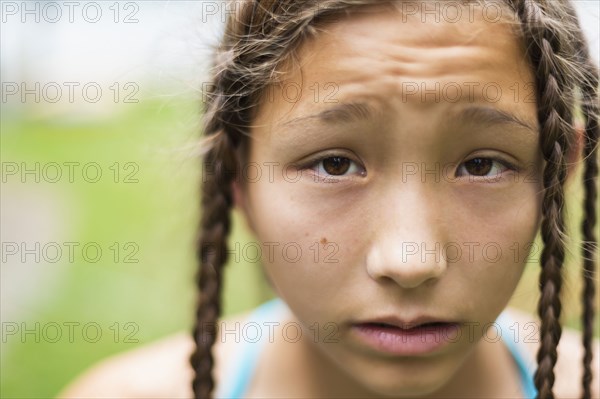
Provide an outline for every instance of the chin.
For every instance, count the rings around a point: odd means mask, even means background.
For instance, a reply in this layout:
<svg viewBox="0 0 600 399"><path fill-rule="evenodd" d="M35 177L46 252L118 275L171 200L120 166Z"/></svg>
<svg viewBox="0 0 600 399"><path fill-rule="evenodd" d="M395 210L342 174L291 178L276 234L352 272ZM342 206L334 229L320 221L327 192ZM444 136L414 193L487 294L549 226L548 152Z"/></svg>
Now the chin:
<svg viewBox="0 0 600 399"><path fill-rule="evenodd" d="M447 359L439 359L437 364L427 361L412 359L407 362L393 363L388 361L377 364L372 363L365 367L360 367L360 369L348 370L354 377L366 390L371 391L375 395L386 397L402 398L406 397L417 398L432 394L444 387L452 378L457 370L455 364Z"/></svg>
<svg viewBox="0 0 600 399"><path fill-rule="evenodd" d="M386 380L382 380L381 377L377 377L373 376L367 383L366 388L378 395L393 398L415 398L429 395L437 391L443 387L447 381L442 378L419 378L413 373L408 373L403 375L388 376Z"/></svg>

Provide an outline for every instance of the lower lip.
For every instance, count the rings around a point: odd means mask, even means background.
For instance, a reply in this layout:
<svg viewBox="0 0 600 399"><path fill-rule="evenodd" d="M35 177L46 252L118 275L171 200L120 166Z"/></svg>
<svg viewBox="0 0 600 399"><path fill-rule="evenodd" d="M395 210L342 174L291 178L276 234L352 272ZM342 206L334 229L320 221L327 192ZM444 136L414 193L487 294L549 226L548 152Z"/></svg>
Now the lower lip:
<svg viewBox="0 0 600 399"><path fill-rule="evenodd" d="M413 328L407 330L393 327L384 327L371 324L356 324L352 328L358 337L364 344L381 352L396 355L408 356L429 354L456 340L460 333L460 325L457 323L446 323Z"/></svg>

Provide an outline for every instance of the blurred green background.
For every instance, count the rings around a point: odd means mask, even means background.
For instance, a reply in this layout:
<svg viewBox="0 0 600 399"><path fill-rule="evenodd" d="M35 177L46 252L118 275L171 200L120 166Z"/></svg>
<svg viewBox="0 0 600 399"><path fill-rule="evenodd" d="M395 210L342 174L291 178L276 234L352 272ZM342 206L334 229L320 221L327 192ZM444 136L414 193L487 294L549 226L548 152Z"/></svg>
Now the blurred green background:
<svg viewBox="0 0 600 399"><path fill-rule="evenodd" d="M36 162L40 164L40 183L35 181L35 174L6 175L2 187L3 242L21 242L9 238L15 229L24 230L35 236L44 230L47 239L27 242L26 248L34 248L34 242L57 243L63 250L62 257L55 264L56 252L51 249L36 262L34 255L25 255L25 265L19 255L4 254L2 269L2 306L3 314L1 395L8 398L51 397L84 369L105 356L130 349L173 332L187 329L191 326L195 296L194 236L198 216L199 162L189 147L197 132L192 127L199 123L198 102L166 104L150 100L132 106L127 111L102 120L85 122L54 119L7 118L2 120L1 158L4 165L24 162L32 171ZM256 264L231 263L226 279L224 313L231 314L250 308L270 297ZM53 163L61 164L75 162L72 184L65 173L57 183L44 181L43 166ZM104 174L95 184L82 178L83 165L98 164ZM234 240L250 240L235 213L234 218ZM71 260L67 254L68 242L79 243ZM97 167L88 169L87 180L95 180ZM44 174L54 180L55 173L48 168ZM82 249L86 243L96 243L87 252ZM102 248L102 256L96 256L95 247ZM58 338L55 323L60 326L62 336ZM68 325L73 325L71 343Z"/></svg>
<svg viewBox="0 0 600 399"><path fill-rule="evenodd" d="M40 398L54 395L81 371L108 355L128 350L174 332L190 328L196 291L193 284L195 270L193 246L197 219L200 163L194 155L193 144L200 119L195 101L165 103L149 100L134 105L110 118L85 122L66 119L9 117L2 120L2 162L36 164L79 162L81 166L94 162L102 167L103 177L96 183L88 182L75 172L73 184L65 176L57 183L34 182L35 175L22 175L8 176L2 187L3 240L16 228L36 237L42 230L48 238L45 242L80 242L72 262L64 253L60 262L31 262L21 263L19 257L3 255L9 260L2 265L2 302L3 318L1 394L8 398ZM224 311L226 315L249 309L271 296L257 264L242 263L228 264L225 280ZM565 302L565 323L579 329L579 271L577 246L572 245L566 267ZM533 258L513 299L513 305L534 312L538 296L537 285L538 265ZM573 222L580 219L578 183L568 189L573 200L568 214ZM93 263L94 252L86 259L80 248L90 241L97 243L104 250L98 262ZM232 240L243 242L251 239L236 212ZM73 327L73 342L69 342L68 323L80 323ZM53 322L61 325L62 337L57 339ZM98 338L95 326L99 326L102 336ZM119 243L120 253L110 246ZM34 331L22 336L24 328ZM121 170L121 175L115 178L115 169ZM96 324L83 331L88 322ZM18 332L8 330L17 324ZM124 166L135 163L136 169Z"/></svg>
<svg viewBox="0 0 600 399"><path fill-rule="evenodd" d="M3 96L0 111L0 155L3 170L0 197L2 260L0 271L2 337L0 344L0 396L4 398L47 398L56 395L68 382L97 361L115 353L130 350L164 336L191 328L195 299L194 241L199 213L198 198L201 169L194 147L200 132L200 92L205 78L199 73L207 62L211 39L218 38L220 13L212 23L204 19L202 2L164 1L122 2L118 22L112 2L101 2L106 18L93 25L79 19L72 23L35 23L12 16L2 23L0 60L3 88L5 83L65 82L98 82L104 89L104 101L93 103L82 101L80 94L73 103L63 100L57 103L13 96L7 101ZM225 275L224 314L229 315L252 308L272 296L261 275L260 264L242 262L228 264ZM567 325L579 329L580 258L578 249L581 191L578 176L568 191L572 239L566 265L564 320ZM528 265L511 304L534 313L537 300L538 251ZM125 103L122 97L131 92L122 90L119 101L113 101L110 87L117 81L122 85L133 82L139 87L135 103ZM36 260L34 255L11 254L12 244L32 249L36 243L49 246L44 258ZM252 240L236 212L231 241L244 242ZM591 43L597 45L598 13L583 13L596 33ZM134 16L139 22L122 24L124 15ZM57 164L63 175L53 183ZM56 246L62 250L61 258L54 262ZM73 165L73 181L69 181L68 165ZM74 257L69 259L68 245L74 246ZM103 249L96 262L93 248ZM95 169L103 174L93 183ZM40 172L23 172L37 166ZM92 251L81 252L86 244Z"/></svg>

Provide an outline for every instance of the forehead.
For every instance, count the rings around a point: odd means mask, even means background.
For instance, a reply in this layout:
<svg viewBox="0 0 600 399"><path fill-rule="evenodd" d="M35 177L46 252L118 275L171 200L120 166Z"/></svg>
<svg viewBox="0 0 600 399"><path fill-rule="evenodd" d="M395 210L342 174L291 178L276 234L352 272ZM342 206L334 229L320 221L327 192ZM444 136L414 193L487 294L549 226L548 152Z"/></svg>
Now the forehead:
<svg viewBox="0 0 600 399"><path fill-rule="evenodd" d="M313 52L316 47L325 47L329 50L357 47L365 44L374 45L378 43L387 48L391 43L426 51L442 47L449 48L468 45L486 47L501 45L508 41L517 50L522 51L517 35L519 24L517 17L503 1L447 0L433 0L431 1L407 1L383 2L351 8L318 22L317 33L300 46L306 51ZM374 53L378 47L372 49Z"/></svg>
<svg viewBox="0 0 600 399"><path fill-rule="evenodd" d="M301 114L323 108L328 99L335 102L358 98L374 102L383 109L396 101L404 110L415 104L421 107L439 106L448 97L460 96L460 101L486 101L500 108L513 108L526 120L528 111L535 111L532 102L520 108L527 95L531 101L533 76L522 42L516 33L516 21L511 11L495 2L493 7L485 7L477 2L427 1L421 2L380 3L355 9L348 13L341 13L321 24L316 35L302 43L295 53L295 63L286 65L282 80L274 86L276 95L287 100L282 102L274 101L262 107L268 117L282 120L293 114ZM289 101L290 86L301 87L302 95Z"/></svg>

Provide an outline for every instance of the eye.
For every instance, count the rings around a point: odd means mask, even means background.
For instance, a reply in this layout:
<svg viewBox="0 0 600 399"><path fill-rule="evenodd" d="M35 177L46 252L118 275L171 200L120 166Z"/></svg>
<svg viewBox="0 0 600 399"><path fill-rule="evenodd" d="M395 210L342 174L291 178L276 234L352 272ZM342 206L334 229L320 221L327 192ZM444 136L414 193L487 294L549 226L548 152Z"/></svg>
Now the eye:
<svg viewBox="0 0 600 399"><path fill-rule="evenodd" d="M497 178L507 171L515 169L505 162L491 158L481 157L477 157L463 163L459 168L457 173L459 177L462 176L480 177L487 178Z"/></svg>
<svg viewBox="0 0 600 399"><path fill-rule="evenodd" d="M350 170L352 165L352 161L348 158L344 157L328 157L319 162L320 167L319 172L323 171L330 175L338 176L343 175Z"/></svg>
<svg viewBox="0 0 600 399"><path fill-rule="evenodd" d="M321 179L329 179L339 177L344 177L350 175L364 175L365 171L358 163L347 157L343 156L339 156L328 156L315 160L309 168L314 172L316 178Z"/></svg>

